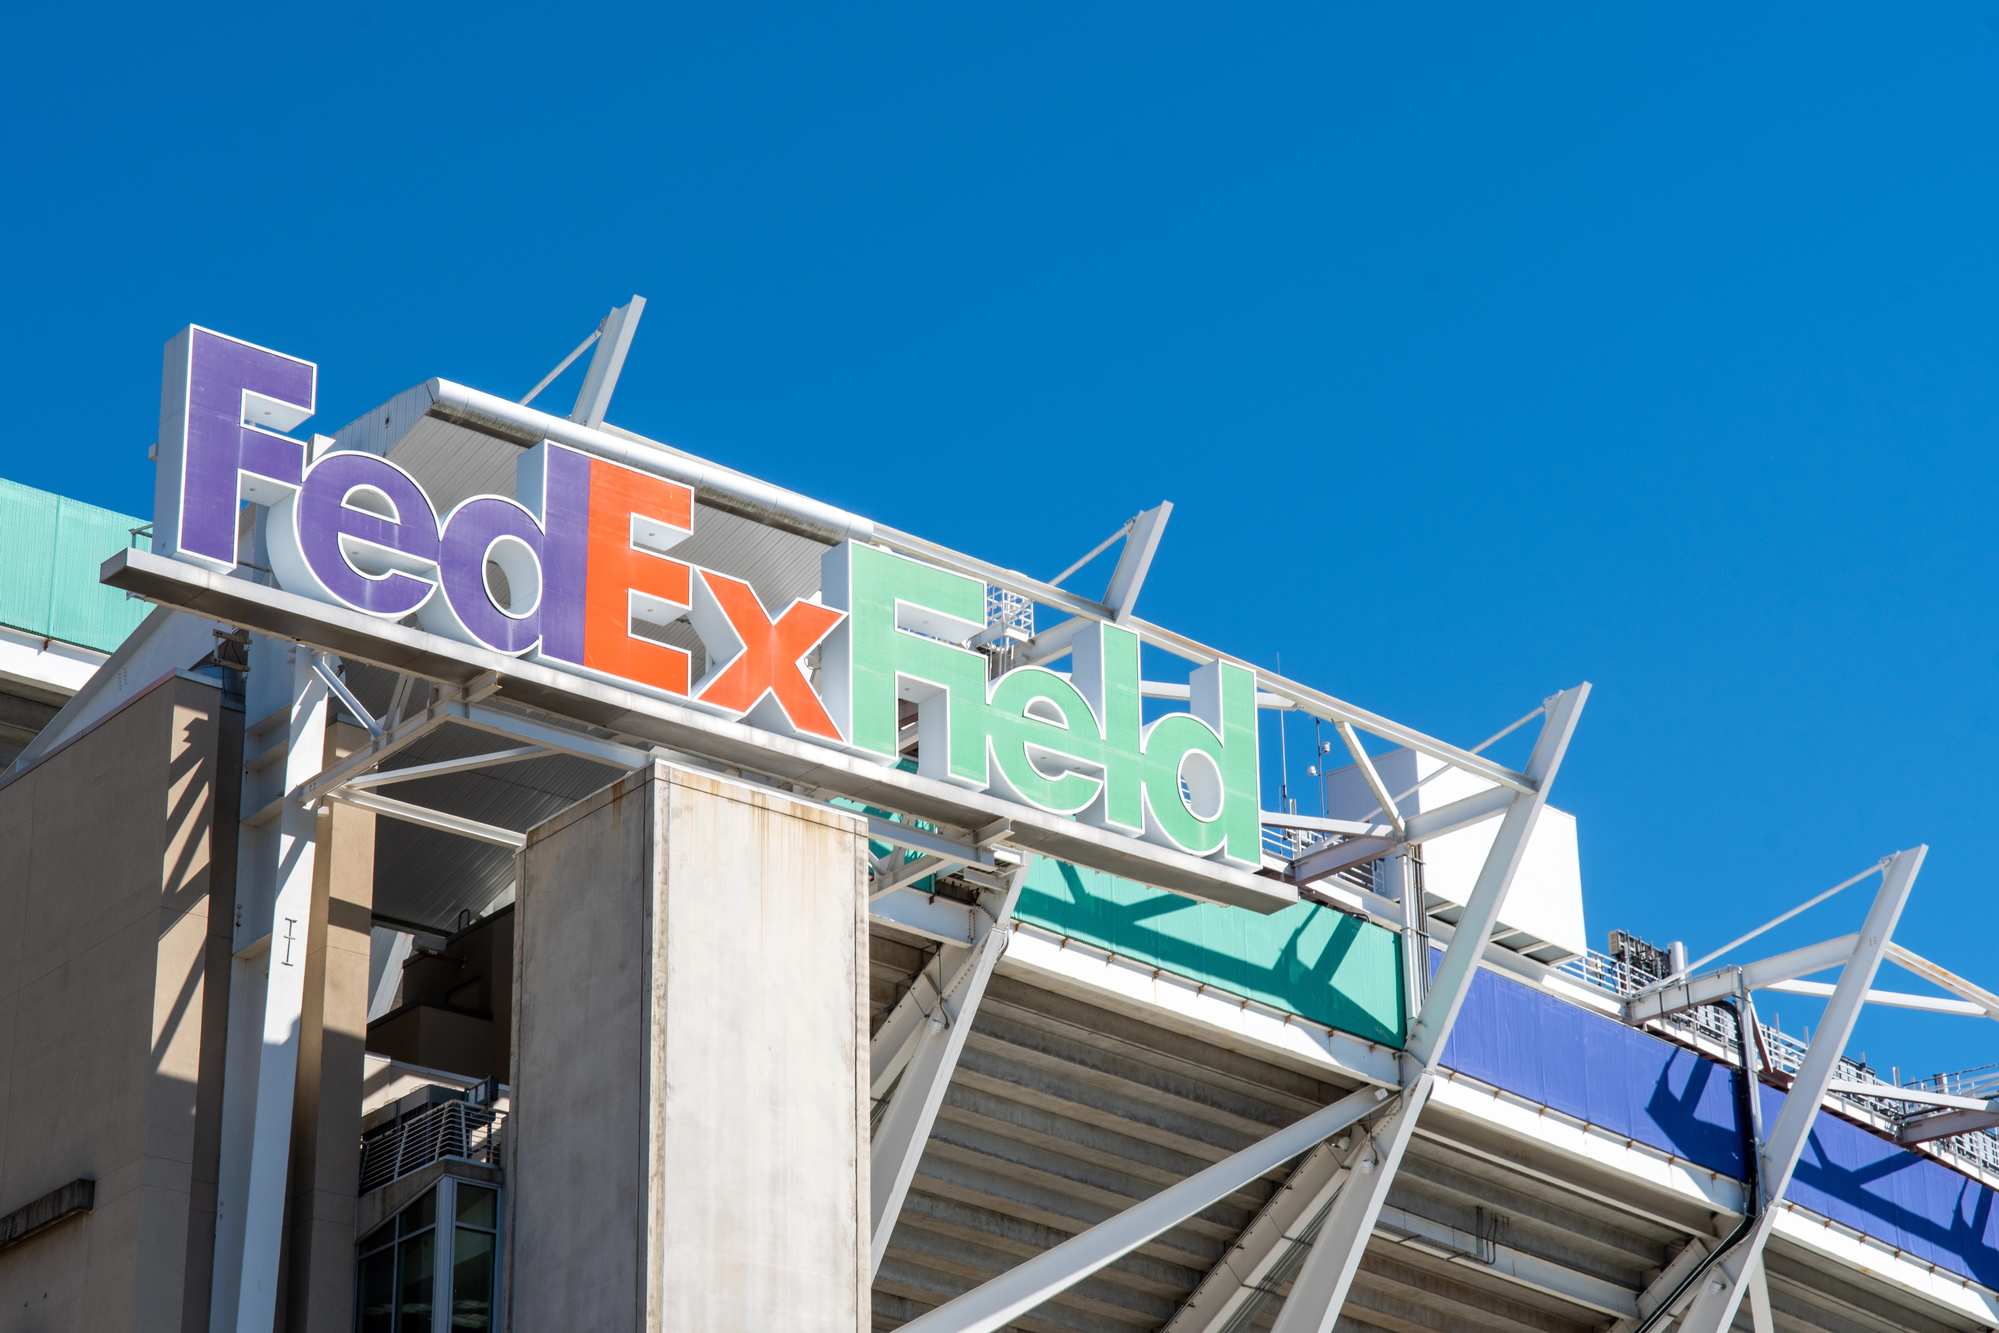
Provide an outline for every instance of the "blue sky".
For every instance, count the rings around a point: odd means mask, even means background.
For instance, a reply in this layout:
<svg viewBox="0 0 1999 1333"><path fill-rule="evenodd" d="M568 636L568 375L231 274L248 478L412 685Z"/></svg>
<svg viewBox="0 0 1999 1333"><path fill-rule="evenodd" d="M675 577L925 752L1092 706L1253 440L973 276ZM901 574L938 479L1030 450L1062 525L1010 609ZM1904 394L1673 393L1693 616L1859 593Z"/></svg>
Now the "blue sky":
<svg viewBox="0 0 1999 1333"><path fill-rule="evenodd" d="M517 397L633 291L650 299L611 420L1042 577L1160 498L1177 504L1142 613L1445 738L1471 744L1576 680L1597 687L1555 797L1579 815L1591 939L1619 926L1704 949L1905 844L1934 847L1899 938L1998 987L1993 511L1999 302L1999 3L1884 10L1848 6L1204 7L1008 6L517 8L23 11L5 78L4 357L15 422L0 474L130 512L149 513L160 343L190 320L320 361L323 431L432 374ZM1999 1061L1999 1027L1874 1013L1855 1042L1879 1065L1926 1071ZM1853 930L1865 901L1823 907L1777 945ZM1783 1002L1787 1028L1814 1021L1810 1004Z"/></svg>

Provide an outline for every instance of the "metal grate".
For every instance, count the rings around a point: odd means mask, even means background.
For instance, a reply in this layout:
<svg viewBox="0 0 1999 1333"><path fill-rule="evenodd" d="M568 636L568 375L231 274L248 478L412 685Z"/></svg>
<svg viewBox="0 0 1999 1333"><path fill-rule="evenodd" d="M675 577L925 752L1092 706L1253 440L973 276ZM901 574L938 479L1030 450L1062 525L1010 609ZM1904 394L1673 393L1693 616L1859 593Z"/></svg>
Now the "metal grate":
<svg viewBox="0 0 1999 1333"><path fill-rule="evenodd" d="M442 1103L365 1137L361 1143L360 1192L366 1194L443 1158L456 1158L498 1165L500 1159L501 1133L506 1113L464 1101Z"/></svg>
<svg viewBox="0 0 1999 1333"><path fill-rule="evenodd" d="M986 585L986 610L988 627L1011 633L1021 639L1032 638L1034 631L1033 603L1024 596L994 585Z"/></svg>

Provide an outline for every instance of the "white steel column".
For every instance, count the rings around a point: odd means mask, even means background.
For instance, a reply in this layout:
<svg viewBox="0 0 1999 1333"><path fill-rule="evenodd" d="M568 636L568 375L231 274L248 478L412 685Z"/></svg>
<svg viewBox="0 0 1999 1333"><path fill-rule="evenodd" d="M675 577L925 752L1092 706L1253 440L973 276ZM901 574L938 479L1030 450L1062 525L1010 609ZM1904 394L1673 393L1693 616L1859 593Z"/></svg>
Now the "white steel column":
<svg viewBox="0 0 1999 1333"><path fill-rule="evenodd" d="M1587 682L1548 700L1544 724L1524 773L1535 790L1513 796L1440 967L1410 1028L1404 1055L1406 1073L1401 1105L1373 1139L1380 1156L1374 1170L1352 1179L1336 1198L1274 1326L1273 1333L1328 1333L1338 1316L1396 1170L1432 1085L1433 1075L1569 743L1591 686Z"/></svg>
<svg viewBox="0 0 1999 1333"><path fill-rule="evenodd" d="M1760 1256L1750 1268L1747 1282L1749 1299L1752 1311L1752 1325L1754 1333L1775 1333L1764 1267Z"/></svg>
<svg viewBox="0 0 1999 1333"><path fill-rule="evenodd" d="M875 1096L882 1096L884 1083L893 1081L893 1091L884 1114L873 1132L871 1152L871 1219L870 1276L878 1271L897 1218L987 984L1005 945L1015 905L1032 859L1030 855L1009 873L1006 891L986 898L998 900L989 919L983 910L970 915L984 930L976 943L941 949L933 963L942 984L934 986L927 1014L914 984L876 1035L875 1050L885 1054L871 1074Z"/></svg>
<svg viewBox="0 0 1999 1333"><path fill-rule="evenodd" d="M283 641L253 635L247 690L243 813L248 818L270 810L268 817L240 829L233 964L224 1078L223 1137L219 1170L215 1253L211 1281L211 1333L269 1333L274 1323L317 829L317 805L305 808L288 795L319 772L323 762L328 690L312 670L309 650Z"/></svg>
<svg viewBox="0 0 1999 1333"><path fill-rule="evenodd" d="M1680 1326L1680 1333L1720 1333L1730 1327L1751 1284L1745 1280L1752 1268L1760 1269L1761 1253L1776 1220L1776 1203L1783 1197L1893 932L1926 853L1926 844L1897 853L1890 861L1851 958L1847 961L1759 1158L1762 1210L1751 1230L1710 1268Z"/></svg>

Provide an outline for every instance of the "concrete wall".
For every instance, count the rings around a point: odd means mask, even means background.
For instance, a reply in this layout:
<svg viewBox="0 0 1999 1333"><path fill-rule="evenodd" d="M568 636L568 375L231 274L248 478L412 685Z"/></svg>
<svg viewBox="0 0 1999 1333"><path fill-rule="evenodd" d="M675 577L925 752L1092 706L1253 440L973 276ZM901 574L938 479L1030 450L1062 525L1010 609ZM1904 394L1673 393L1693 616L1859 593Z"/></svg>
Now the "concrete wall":
<svg viewBox="0 0 1999 1333"><path fill-rule="evenodd" d="M620 1330L776 1329L857 1333L868 1321L866 825L857 815L659 763L600 792L531 832L517 882L514 1096L508 1143L510 1328Z"/></svg>
<svg viewBox="0 0 1999 1333"><path fill-rule="evenodd" d="M171 675L0 789L0 1214L81 1176L96 1179L95 1209L0 1253L0 1327L15 1330L205 1329L219 1139L222 1030L226 1016L242 715L223 710L219 688Z"/></svg>

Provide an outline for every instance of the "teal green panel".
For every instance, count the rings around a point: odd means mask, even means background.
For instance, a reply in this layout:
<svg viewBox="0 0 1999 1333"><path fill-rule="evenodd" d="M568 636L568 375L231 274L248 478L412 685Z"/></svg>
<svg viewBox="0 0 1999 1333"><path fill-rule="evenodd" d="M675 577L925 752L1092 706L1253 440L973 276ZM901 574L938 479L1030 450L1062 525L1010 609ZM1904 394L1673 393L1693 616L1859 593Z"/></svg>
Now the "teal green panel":
<svg viewBox="0 0 1999 1333"><path fill-rule="evenodd" d="M126 598L122 591L104 586L97 579L102 562L133 543L131 530L143 521L66 498L59 499L49 636L107 652L114 650L151 610L149 603Z"/></svg>
<svg viewBox="0 0 1999 1333"><path fill-rule="evenodd" d="M50 615L59 497L0 479L0 572L0 623L44 637L50 633Z"/></svg>
<svg viewBox="0 0 1999 1333"><path fill-rule="evenodd" d="M1401 1048L1404 1028L1400 940L1393 931L1305 902L1268 916L1209 904L1045 858L1036 858L1015 911L1020 920L1366 1039Z"/></svg>
<svg viewBox="0 0 1999 1333"><path fill-rule="evenodd" d="M0 479L0 624L106 652L114 651L151 608L97 582L101 561L132 543L131 531L144 521Z"/></svg>

